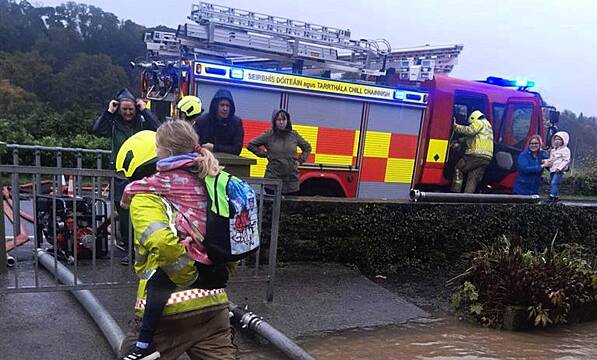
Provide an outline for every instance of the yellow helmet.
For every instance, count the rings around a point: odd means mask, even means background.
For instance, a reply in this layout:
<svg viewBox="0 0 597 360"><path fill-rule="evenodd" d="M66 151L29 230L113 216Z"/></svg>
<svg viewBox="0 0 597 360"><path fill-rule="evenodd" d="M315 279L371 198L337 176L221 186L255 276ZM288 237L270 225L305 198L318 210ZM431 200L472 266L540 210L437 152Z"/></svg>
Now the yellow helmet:
<svg viewBox="0 0 597 360"><path fill-rule="evenodd" d="M131 179L140 179L144 176L152 174L155 170L155 165L157 161L156 146L156 131L144 130L133 135L124 142L121 146L116 157L115 166L117 173Z"/></svg>
<svg viewBox="0 0 597 360"><path fill-rule="evenodd" d="M189 95L181 98L177 104L177 109L181 112L185 114L189 119L195 116L200 114L202 110L202 104L200 99L195 96Z"/></svg>
<svg viewBox="0 0 597 360"><path fill-rule="evenodd" d="M469 117L469 123L471 123L477 120L486 118L484 114L480 111L478 110L474 110Z"/></svg>

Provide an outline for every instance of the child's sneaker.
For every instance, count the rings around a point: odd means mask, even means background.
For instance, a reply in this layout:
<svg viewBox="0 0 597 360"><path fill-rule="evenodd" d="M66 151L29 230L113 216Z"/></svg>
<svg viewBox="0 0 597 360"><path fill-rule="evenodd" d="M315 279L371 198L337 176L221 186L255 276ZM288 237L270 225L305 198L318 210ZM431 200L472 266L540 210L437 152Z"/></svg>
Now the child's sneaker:
<svg viewBox="0 0 597 360"><path fill-rule="evenodd" d="M160 353L156 350L154 346L150 345L147 349L143 349L139 348L135 345L130 348L128 352L119 359L122 360L152 360L160 358Z"/></svg>
<svg viewBox="0 0 597 360"><path fill-rule="evenodd" d="M558 201L559 203L559 198L554 196L551 196L551 194L545 202L545 204L549 204L552 205L557 203Z"/></svg>

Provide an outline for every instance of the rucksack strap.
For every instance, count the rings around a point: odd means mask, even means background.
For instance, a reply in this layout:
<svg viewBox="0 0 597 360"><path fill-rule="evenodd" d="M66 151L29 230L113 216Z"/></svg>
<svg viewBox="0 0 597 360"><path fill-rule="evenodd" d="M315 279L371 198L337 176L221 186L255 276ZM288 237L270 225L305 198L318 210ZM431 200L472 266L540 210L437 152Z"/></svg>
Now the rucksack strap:
<svg viewBox="0 0 597 360"><path fill-rule="evenodd" d="M214 177L214 176L205 176L205 182L209 197L211 201L211 211L223 217L229 217L230 213L227 192L227 185L231 175L228 173L220 170L220 173Z"/></svg>

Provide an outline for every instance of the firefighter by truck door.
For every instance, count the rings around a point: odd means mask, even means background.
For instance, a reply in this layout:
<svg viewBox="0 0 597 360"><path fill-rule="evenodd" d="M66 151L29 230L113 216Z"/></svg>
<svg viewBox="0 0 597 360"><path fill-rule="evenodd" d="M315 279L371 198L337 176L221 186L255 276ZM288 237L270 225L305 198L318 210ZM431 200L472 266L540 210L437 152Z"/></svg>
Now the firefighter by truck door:
<svg viewBox="0 0 597 360"><path fill-rule="evenodd" d="M487 115L488 101L487 95L473 92L456 90L454 95L453 110L453 120L456 124L463 125L468 125L468 119L474 110L478 110ZM449 146L448 156L444 168L444 177L452 180L455 167L457 163L464 155L466 148L466 139L462 134L458 134L452 131Z"/></svg>

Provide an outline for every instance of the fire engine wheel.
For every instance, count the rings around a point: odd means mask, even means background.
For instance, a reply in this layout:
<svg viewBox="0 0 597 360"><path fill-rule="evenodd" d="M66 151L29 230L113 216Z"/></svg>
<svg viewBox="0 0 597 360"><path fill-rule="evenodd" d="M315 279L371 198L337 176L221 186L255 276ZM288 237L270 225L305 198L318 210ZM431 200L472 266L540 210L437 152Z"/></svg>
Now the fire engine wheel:
<svg viewBox="0 0 597 360"><path fill-rule="evenodd" d="M346 196L340 185L336 181L329 179L311 179L306 181L301 185L300 194L304 196L313 196L336 197L344 197Z"/></svg>

